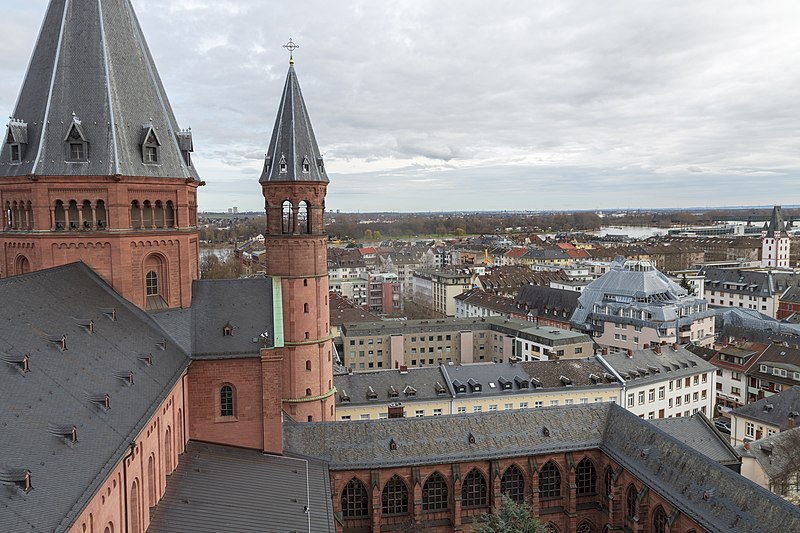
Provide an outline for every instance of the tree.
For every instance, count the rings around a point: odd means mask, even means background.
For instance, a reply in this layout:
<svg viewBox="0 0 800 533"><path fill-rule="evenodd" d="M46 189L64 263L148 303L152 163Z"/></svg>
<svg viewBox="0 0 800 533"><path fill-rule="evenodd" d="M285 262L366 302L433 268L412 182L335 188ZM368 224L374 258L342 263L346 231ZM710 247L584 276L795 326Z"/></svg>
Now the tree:
<svg viewBox="0 0 800 533"><path fill-rule="evenodd" d="M687 295L694 296L694 289L690 282L688 280L686 274L683 274L682 278L680 282L680 286L687 291Z"/></svg>
<svg viewBox="0 0 800 533"><path fill-rule="evenodd" d="M373 235L373 231L371 229L367 229L364 233L364 240L367 241L372 241L374 237Z"/></svg>
<svg viewBox="0 0 800 533"><path fill-rule="evenodd" d="M493 509L493 513L481 515L478 520L478 526L472 529L472 533L547 533L548 529L532 515L532 510L529 505L516 502L503 493L500 509Z"/></svg>
<svg viewBox="0 0 800 533"><path fill-rule="evenodd" d="M454 230L454 235L458 237L463 237L466 233L464 229L459 227Z"/></svg>

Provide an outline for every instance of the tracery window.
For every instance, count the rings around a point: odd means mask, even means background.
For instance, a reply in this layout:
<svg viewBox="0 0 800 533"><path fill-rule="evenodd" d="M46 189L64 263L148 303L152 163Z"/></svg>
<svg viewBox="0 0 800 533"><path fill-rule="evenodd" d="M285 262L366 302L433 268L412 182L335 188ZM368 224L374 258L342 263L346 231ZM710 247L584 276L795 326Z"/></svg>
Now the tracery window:
<svg viewBox="0 0 800 533"><path fill-rule="evenodd" d="M465 478L462 485L462 507L467 508L486 507L488 504L488 488L486 480L481 472L473 468Z"/></svg>
<svg viewBox="0 0 800 533"><path fill-rule="evenodd" d="M448 508L448 487L442 475L437 472L435 472L429 476L424 485L422 491L422 505L424 511L433 511L444 510Z"/></svg>
<svg viewBox="0 0 800 533"><path fill-rule="evenodd" d="M405 514L409 512L409 494L406 485L398 475L393 475L384 487L382 494L382 513L390 515Z"/></svg>
<svg viewBox="0 0 800 533"><path fill-rule="evenodd" d="M583 521L578 527L576 531L578 533L594 533L594 529L591 523L587 521Z"/></svg>
<svg viewBox="0 0 800 533"><path fill-rule="evenodd" d="M344 518L363 518L369 516L369 499L368 494L363 484L357 478L353 478L347 484L342 492L341 499L341 508Z"/></svg>
<svg viewBox="0 0 800 533"><path fill-rule="evenodd" d="M501 478L501 492L506 494L514 501L519 503L524 501L524 477L519 468L515 465L511 465L505 472Z"/></svg>
<svg viewBox="0 0 800 533"><path fill-rule="evenodd" d="M637 516L637 510L638 496L637 491L634 485L629 485L626 494L626 517L633 518Z"/></svg>
<svg viewBox="0 0 800 533"><path fill-rule="evenodd" d="M584 495L596 493L597 475L593 464L588 458L584 458L577 464L576 475L577 495Z"/></svg>
<svg viewBox="0 0 800 533"><path fill-rule="evenodd" d="M561 476L560 471L555 463L550 460L541 470L539 474L539 489L541 498L553 498L561 496Z"/></svg>
<svg viewBox="0 0 800 533"><path fill-rule="evenodd" d="M604 487L605 493L607 497L611 497L613 490L613 472L610 466L605 469L604 483Z"/></svg>
<svg viewBox="0 0 800 533"><path fill-rule="evenodd" d="M668 533L669 531L668 517L666 513L663 508L659 506L655 511L653 517L653 533Z"/></svg>

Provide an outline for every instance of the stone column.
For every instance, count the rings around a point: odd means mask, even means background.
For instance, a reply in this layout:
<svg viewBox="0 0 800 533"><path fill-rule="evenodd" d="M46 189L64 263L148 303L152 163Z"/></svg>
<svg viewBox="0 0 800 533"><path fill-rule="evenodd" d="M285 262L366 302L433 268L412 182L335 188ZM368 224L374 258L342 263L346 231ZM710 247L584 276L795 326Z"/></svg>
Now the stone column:
<svg viewBox="0 0 800 533"><path fill-rule="evenodd" d="M454 530L459 531L461 530L462 522L462 503L461 499L462 491L462 480L460 470L460 465L455 464L452 465L453 473L453 521Z"/></svg>
<svg viewBox="0 0 800 533"><path fill-rule="evenodd" d="M49 208L51 225L51 228L54 232L56 229L56 221L55 210L54 206L51 205Z"/></svg>
<svg viewBox="0 0 800 533"><path fill-rule="evenodd" d="M143 207L143 202L139 202L138 205L139 213L140 229L144 228Z"/></svg>
<svg viewBox="0 0 800 533"><path fill-rule="evenodd" d="M96 223L97 219L97 215L96 211L97 209L96 202L95 202L91 204L91 228L92 230L96 229L97 225Z"/></svg>
<svg viewBox="0 0 800 533"><path fill-rule="evenodd" d="M70 229L70 205L71 204L68 203L64 204L64 227L65 231L69 231Z"/></svg>
<svg viewBox="0 0 800 533"><path fill-rule="evenodd" d="M81 205L77 205L78 217L78 230L81 231L84 229L83 205L84 204L79 204Z"/></svg>

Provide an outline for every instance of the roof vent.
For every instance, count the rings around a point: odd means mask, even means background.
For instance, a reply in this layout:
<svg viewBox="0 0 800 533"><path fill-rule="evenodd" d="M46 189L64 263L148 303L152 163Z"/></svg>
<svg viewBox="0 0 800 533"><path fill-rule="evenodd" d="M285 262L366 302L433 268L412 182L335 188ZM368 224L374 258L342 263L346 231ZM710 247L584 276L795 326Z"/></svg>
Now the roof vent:
<svg viewBox="0 0 800 533"><path fill-rule="evenodd" d="M468 436L468 443L470 444L474 444L476 443L476 439L474 434L473 433L469 433Z"/></svg>
<svg viewBox="0 0 800 533"><path fill-rule="evenodd" d="M572 381L570 378L563 375L561 375L559 379L561 379L560 380L564 386L572 386Z"/></svg>
<svg viewBox="0 0 800 533"><path fill-rule="evenodd" d="M409 385L407 385L404 389L404 394L408 397L416 397L417 392L416 389Z"/></svg>
<svg viewBox="0 0 800 533"><path fill-rule="evenodd" d="M8 484L17 486L26 493L30 492L32 490L31 473L29 469L21 469L17 470L0 470L0 483Z"/></svg>
<svg viewBox="0 0 800 533"><path fill-rule="evenodd" d="M791 418L797 418L800 414L798 411L790 411L788 415L790 419Z"/></svg>
<svg viewBox="0 0 800 533"><path fill-rule="evenodd" d="M541 381L537 378L535 377L530 379L530 381L533 388L539 388L543 386Z"/></svg>
<svg viewBox="0 0 800 533"><path fill-rule="evenodd" d="M760 445L761 450L765 452L766 454L771 455L774 449L772 443L766 442L765 442Z"/></svg>
<svg viewBox="0 0 800 533"><path fill-rule="evenodd" d="M604 379L605 379L611 382L616 382L617 380L616 376L615 376L612 374L605 372L603 374Z"/></svg>
<svg viewBox="0 0 800 533"><path fill-rule="evenodd" d="M437 395L443 395L447 393L447 390L438 380L435 385L435 388Z"/></svg>
<svg viewBox="0 0 800 533"><path fill-rule="evenodd" d="M397 390L394 385L390 385L389 390L389 397L392 398L396 398L399 396L399 392Z"/></svg>
<svg viewBox="0 0 800 533"><path fill-rule="evenodd" d="M716 489L712 488L713 489L708 489L704 491L703 496L703 500L705 501L709 501L715 495L716 491Z"/></svg>
<svg viewBox="0 0 800 533"><path fill-rule="evenodd" d="M161 350L163 351L166 350L167 343L166 339L162 339L156 342L156 346Z"/></svg>
<svg viewBox="0 0 800 533"><path fill-rule="evenodd" d="M106 411L110 409L110 394L98 395L86 394L87 399L94 404L98 405Z"/></svg>
<svg viewBox="0 0 800 533"><path fill-rule="evenodd" d="M142 361L147 367L152 366L152 354L141 354L137 356L138 360Z"/></svg>
<svg viewBox="0 0 800 533"><path fill-rule="evenodd" d="M85 330L87 333L92 334L94 333L94 324L93 320L89 319L76 319L78 326Z"/></svg>
<svg viewBox="0 0 800 533"><path fill-rule="evenodd" d="M48 424L48 431L53 435L64 439L68 442L74 445L78 442L77 435L77 429L75 425L62 425Z"/></svg>
<svg viewBox="0 0 800 533"><path fill-rule="evenodd" d="M549 438L550 436L550 431L547 427L543 427L542 430L543 436Z"/></svg>
<svg viewBox="0 0 800 533"><path fill-rule="evenodd" d="M67 351L66 335L47 335L47 339L52 345L56 346L59 350L63 351Z"/></svg>
<svg viewBox="0 0 800 533"><path fill-rule="evenodd" d="M603 380L599 376L593 373L590 373L589 377L593 384L597 384L601 382Z"/></svg>
<svg viewBox="0 0 800 533"><path fill-rule="evenodd" d="M650 454L651 450L649 447L645 447L644 449L643 447L640 453L641 458L648 458Z"/></svg>
<svg viewBox="0 0 800 533"><path fill-rule="evenodd" d="M115 372L115 377L130 386L134 384L133 371L129 371Z"/></svg>
<svg viewBox="0 0 800 533"><path fill-rule="evenodd" d="M393 439L390 439L389 447L391 451L397 450L398 445L397 445L396 441L392 438Z"/></svg>
<svg viewBox="0 0 800 533"><path fill-rule="evenodd" d="M5 363L14 367L22 373L24 374L30 371L29 366L29 355L25 354L21 357L8 354L0 352L0 361L5 362Z"/></svg>
<svg viewBox="0 0 800 533"><path fill-rule="evenodd" d="M376 400L377 398L377 394L374 390L372 386L368 387L367 395L367 399L372 400Z"/></svg>
<svg viewBox="0 0 800 533"><path fill-rule="evenodd" d="M345 389L342 389L340 396L341 402L345 403L349 403L350 401L350 397L347 393Z"/></svg>
<svg viewBox="0 0 800 533"><path fill-rule="evenodd" d="M774 405L770 403L769 404L765 404L762 411L769 412L774 408Z"/></svg>

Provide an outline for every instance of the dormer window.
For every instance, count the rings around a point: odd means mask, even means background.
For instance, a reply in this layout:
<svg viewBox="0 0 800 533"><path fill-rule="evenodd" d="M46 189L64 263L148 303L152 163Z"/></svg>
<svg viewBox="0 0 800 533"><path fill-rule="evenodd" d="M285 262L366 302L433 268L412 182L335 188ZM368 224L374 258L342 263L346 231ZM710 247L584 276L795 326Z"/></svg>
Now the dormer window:
<svg viewBox="0 0 800 533"><path fill-rule="evenodd" d="M223 336L232 336L233 331L233 327L228 322L223 328Z"/></svg>
<svg viewBox="0 0 800 533"><path fill-rule="evenodd" d="M6 142L6 144L10 145L10 164L18 164L22 162L22 157L24 156L25 148L27 144L27 123L12 118L8 126L8 132Z"/></svg>
<svg viewBox="0 0 800 533"><path fill-rule="evenodd" d="M310 173L310 164L308 158L304 158L302 165L303 171L303 173Z"/></svg>
<svg viewBox="0 0 800 533"><path fill-rule="evenodd" d="M67 145L67 162L88 162L88 143L82 127L81 121L73 114L73 121L64 140Z"/></svg>
<svg viewBox="0 0 800 533"><path fill-rule="evenodd" d="M187 167L191 167L191 153L193 150L193 142L191 130L183 130L178 132L176 136L178 141L178 145Z"/></svg>
<svg viewBox="0 0 800 533"><path fill-rule="evenodd" d="M317 166L320 173L324 173L325 172L324 167L324 163L322 158L317 158Z"/></svg>
<svg viewBox="0 0 800 533"><path fill-rule="evenodd" d="M286 160L284 156L282 156L279 163L279 167L280 173L287 173L287 165Z"/></svg>
<svg viewBox="0 0 800 533"><path fill-rule="evenodd" d="M157 164L159 160L159 155L160 141L152 125L147 125L143 126L144 132L142 146L142 152L143 162L147 164Z"/></svg>

